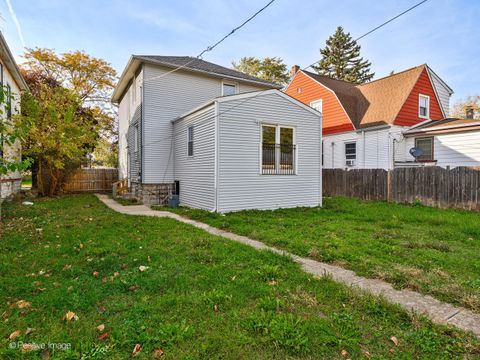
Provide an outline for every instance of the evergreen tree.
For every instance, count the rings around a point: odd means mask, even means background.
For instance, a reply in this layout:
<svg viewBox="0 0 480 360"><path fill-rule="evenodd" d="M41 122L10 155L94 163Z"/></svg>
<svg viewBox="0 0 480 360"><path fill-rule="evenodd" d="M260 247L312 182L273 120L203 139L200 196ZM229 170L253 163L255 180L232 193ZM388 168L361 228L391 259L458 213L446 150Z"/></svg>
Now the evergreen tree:
<svg viewBox="0 0 480 360"><path fill-rule="evenodd" d="M318 73L336 79L343 80L358 84L364 83L370 81L374 75L370 70L371 63L359 56L361 47L352 38L349 33L345 33L343 28L339 26L336 31L326 42L326 47L320 50L322 58L318 65L311 67Z"/></svg>

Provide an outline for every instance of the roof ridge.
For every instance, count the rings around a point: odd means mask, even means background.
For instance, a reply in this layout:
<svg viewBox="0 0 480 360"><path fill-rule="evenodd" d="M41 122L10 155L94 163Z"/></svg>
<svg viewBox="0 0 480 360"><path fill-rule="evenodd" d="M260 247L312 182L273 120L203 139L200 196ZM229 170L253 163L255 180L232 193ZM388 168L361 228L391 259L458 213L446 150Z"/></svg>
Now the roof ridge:
<svg viewBox="0 0 480 360"><path fill-rule="evenodd" d="M305 70L300 70L308 74L315 75L313 76L318 76L326 78L330 80L341 82L346 84L351 85L355 87L357 84L345 80L333 78L326 75L324 75Z"/></svg>
<svg viewBox="0 0 480 360"><path fill-rule="evenodd" d="M385 76L362 84L358 84L354 86L358 87L365 86L373 83L376 82L388 79L396 76L413 70L418 68L425 67L428 65L425 63L420 65L419 65L400 71L400 72Z"/></svg>

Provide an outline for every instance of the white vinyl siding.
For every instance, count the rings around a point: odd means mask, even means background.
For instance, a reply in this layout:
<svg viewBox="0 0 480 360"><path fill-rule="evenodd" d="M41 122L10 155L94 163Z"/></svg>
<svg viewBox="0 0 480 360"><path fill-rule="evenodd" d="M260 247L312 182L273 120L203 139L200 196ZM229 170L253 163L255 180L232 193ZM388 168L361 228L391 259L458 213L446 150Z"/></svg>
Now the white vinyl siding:
<svg viewBox="0 0 480 360"><path fill-rule="evenodd" d="M241 99L220 102L218 111L221 115L218 120L218 188L217 211L226 212L247 209L270 209L303 206L318 206L321 202L321 127L320 115L316 115L278 94L270 93L245 100ZM295 128L295 135L298 148L297 171L296 175L265 176L260 174L261 164L261 153L262 125L267 123Z"/></svg>
<svg viewBox="0 0 480 360"><path fill-rule="evenodd" d="M175 122L174 127L175 138L174 143L174 157L171 161L175 170L174 179L180 181L180 205L185 206L213 211L215 206L215 107L211 105L208 109L202 110ZM188 129L193 128L194 143L194 151L193 156L188 156Z"/></svg>
<svg viewBox="0 0 480 360"><path fill-rule="evenodd" d="M480 166L480 131L472 131L468 132L463 132L448 134L433 135L434 141L434 160L436 160L436 165L443 167L476 166ZM414 161L413 157L407 152L410 148L415 146L415 137L409 137L406 141L406 156L409 161Z"/></svg>
<svg viewBox="0 0 480 360"><path fill-rule="evenodd" d="M209 100L222 95L222 79L200 75L187 71L180 70L166 75L171 69L153 65L145 64L143 77L144 107L144 128L142 132L144 139L143 179L143 183L169 183L173 181L173 166L171 160L171 147L172 120L202 104ZM238 83L238 91L243 92L266 89L264 86Z"/></svg>
<svg viewBox="0 0 480 360"><path fill-rule="evenodd" d="M451 90L447 88L445 84L433 71L429 70L429 74L433 84L437 96L443 111L445 115L445 117L449 117L450 107L450 102Z"/></svg>
<svg viewBox="0 0 480 360"><path fill-rule="evenodd" d="M310 104L311 107L316 110L322 113L323 111L323 100L321 99L313 101Z"/></svg>

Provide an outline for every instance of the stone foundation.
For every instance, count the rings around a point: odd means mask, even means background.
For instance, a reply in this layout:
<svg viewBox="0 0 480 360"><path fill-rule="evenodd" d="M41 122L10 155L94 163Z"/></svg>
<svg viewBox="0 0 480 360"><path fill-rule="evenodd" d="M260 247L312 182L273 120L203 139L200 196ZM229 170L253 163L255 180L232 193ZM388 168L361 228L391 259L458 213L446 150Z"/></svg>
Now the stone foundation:
<svg viewBox="0 0 480 360"><path fill-rule="evenodd" d="M135 183L131 182L131 191L135 198L139 201L146 205L167 205L170 196L173 192L174 188L174 184L167 183L161 184L147 184Z"/></svg>
<svg viewBox="0 0 480 360"><path fill-rule="evenodd" d="M5 178L1 179L0 177L0 186L1 188L0 199L4 199L20 191L21 187L21 179L13 179Z"/></svg>

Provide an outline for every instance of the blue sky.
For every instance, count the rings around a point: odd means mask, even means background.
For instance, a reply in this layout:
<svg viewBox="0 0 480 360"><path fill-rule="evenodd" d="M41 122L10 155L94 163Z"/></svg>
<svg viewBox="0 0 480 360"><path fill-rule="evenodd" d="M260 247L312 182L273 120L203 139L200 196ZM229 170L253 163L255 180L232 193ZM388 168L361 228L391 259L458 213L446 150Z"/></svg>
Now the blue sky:
<svg viewBox="0 0 480 360"><path fill-rule="evenodd" d="M189 1L155 0L89 0L77 1L55 0L9 0L17 17L27 47L48 47L60 52L81 49L92 55L106 59L121 73L131 54L196 55L205 47L215 42L265 4L268 0L195 0ZM377 77L388 75L391 70L399 71L426 62L455 90L454 99L480 93L480 0L430 0L418 8L360 41L363 56L370 60ZM419 0L347 0L337 1L315 0L277 0L272 6L210 53L205 55L204 59L227 66L242 56L281 56L289 66L296 64L306 66L319 58L319 49L340 24L356 38L382 22L415 4ZM21 63L22 43L6 0L0 0L0 27L18 61Z"/></svg>

